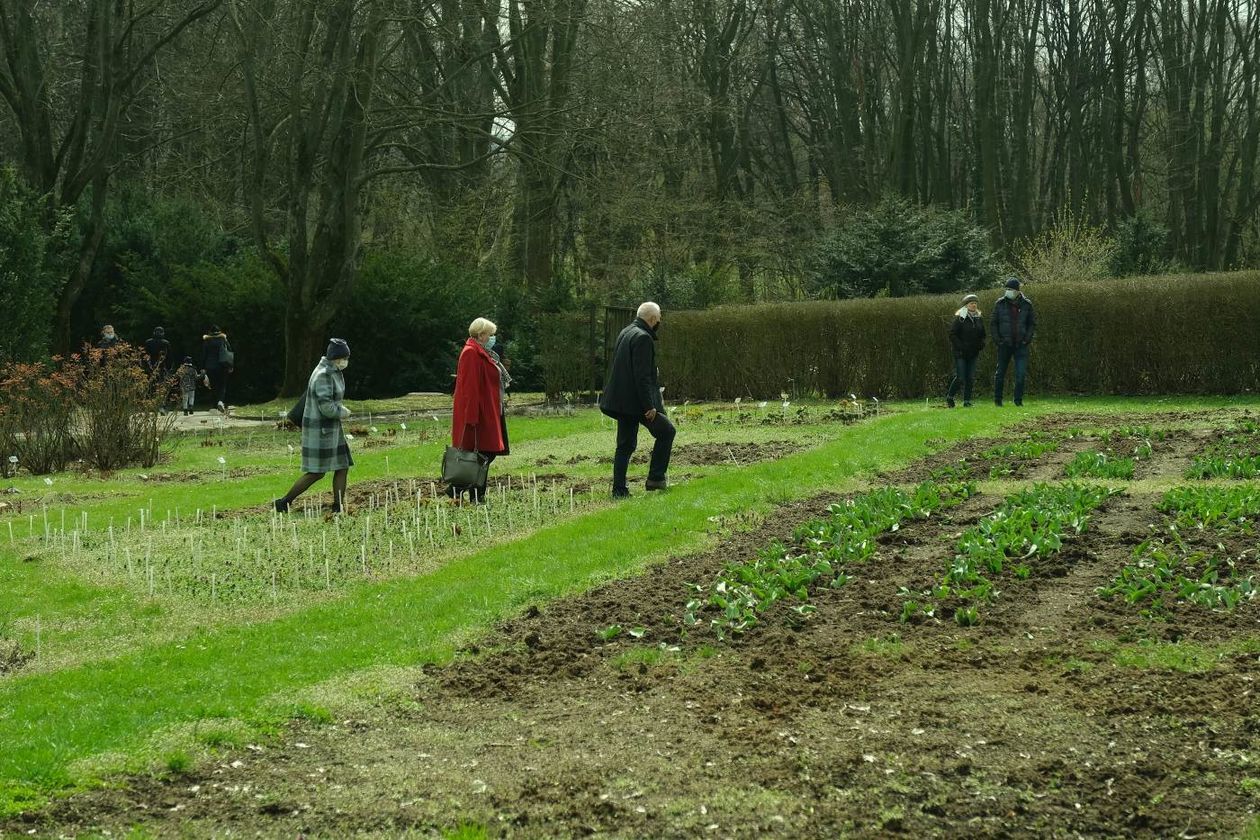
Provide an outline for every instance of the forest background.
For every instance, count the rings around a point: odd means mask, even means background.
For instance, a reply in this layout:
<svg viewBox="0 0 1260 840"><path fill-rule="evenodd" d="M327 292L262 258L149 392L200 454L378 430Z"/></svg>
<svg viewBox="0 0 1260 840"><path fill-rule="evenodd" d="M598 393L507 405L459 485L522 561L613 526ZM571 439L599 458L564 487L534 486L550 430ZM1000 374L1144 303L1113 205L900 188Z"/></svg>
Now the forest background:
<svg viewBox="0 0 1260 840"><path fill-rule="evenodd" d="M0 360L30 360L75 350L107 321L136 343L162 324L178 355L195 352L210 323L228 331L237 353L236 399L296 393L330 333L346 337L354 348L356 396L448 389L457 347L477 314L497 320L521 385L538 387L550 334L580 327L567 313L654 298L668 310L820 298L899 296L992 286L1007 265L1036 281L1092 280L1137 273L1259 267L1260 10L1254 0L224 0L0 0L0 310L6 313Z"/></svg>

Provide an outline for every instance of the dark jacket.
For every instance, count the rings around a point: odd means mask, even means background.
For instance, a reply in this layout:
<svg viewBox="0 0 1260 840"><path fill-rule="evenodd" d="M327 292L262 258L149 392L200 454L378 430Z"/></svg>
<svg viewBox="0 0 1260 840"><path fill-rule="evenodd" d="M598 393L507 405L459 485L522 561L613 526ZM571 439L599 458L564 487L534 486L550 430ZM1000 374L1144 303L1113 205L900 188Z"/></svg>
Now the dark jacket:
<svg viewBox="0 0 1260 840"><path fill-rule="evenodd" d="M955 356L967 359L976 358L985 345L986 332L982 316L973 316L969 315L954 315L949 331L949 337Z"/></svg>
<svg viewBox="0 0 1260 840"><path fill-rule="evenodd" d="M642 319L637 318L621 332L615 343L606 384L601 395L599 404L602 412L609 416L641 417L651 408L663 413L664 409L658 384L655 351L656 334Z"/></svg>
<svg viewBox="0 0 1260 840"><path fill-rule="evenodd" d="M202 368L208 371L231 368L221 360L221 355L227 344L227 337L225 333L219 332L203 336L203 361Z"/></svg>
<svg viewBox="0 0 1260 840"><path fill-rule="evenodd" d="M1036 327L1035 313L1031 300L1021 294L1013 300L1007 300L1004 296L995 303L991 317L991 324L994 340L1000 345L1011 347L1029 345L1034 338Z"/></svg>
<svg viewBox="0 0 1260 840"><path fill-rule="evenodd" d="M164 371L168 368L171 346L168 340L154 336L146 340L144 344L146 356L146 365L149 371Z"/></svg>

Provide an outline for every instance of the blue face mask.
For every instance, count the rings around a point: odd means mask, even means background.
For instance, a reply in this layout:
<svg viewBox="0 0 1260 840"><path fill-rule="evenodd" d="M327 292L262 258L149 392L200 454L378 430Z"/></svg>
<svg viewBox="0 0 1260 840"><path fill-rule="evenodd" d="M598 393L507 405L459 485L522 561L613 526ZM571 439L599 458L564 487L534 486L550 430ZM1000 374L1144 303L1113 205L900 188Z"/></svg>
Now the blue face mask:
<svg viewBox="0 0 1260 840"><path fill-rule="evenodd" d="M487 340L485 346L487 350L494 348L497 342L497 336L491 335Z"/></svg>

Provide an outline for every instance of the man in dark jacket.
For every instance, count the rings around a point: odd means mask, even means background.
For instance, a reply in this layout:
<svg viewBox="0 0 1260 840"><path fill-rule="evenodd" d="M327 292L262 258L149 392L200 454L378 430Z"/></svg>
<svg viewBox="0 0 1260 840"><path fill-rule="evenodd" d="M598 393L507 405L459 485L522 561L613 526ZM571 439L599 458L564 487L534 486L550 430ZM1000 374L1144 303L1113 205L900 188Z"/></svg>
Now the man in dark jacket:
<svg viewBox="0 0 1260 840"><path fill-rule="evenodd" d="M664 490L667 486L666 476L676 430L666 416L658 383L655 356L655 341L661 318L660 306L646 301L638 307L636 319L619 334L613 352L607 382L600 399L600 410L617 421L617 443L614 460L612 494L615 498L628 497L627 472L630 459L637 446L638 426L643 424L655 439L645 490Z"/></svg>
<svg viewBox="0 0 1260 840"><path fill-rule="evenodd" d="M955 314L950 327L949 336L953 351L955 366L955 375L947 390L946 403L949 408L955 408L954 397L960 387L963 392L964 407L970 407L972 403L973 384L976 360L985 343L985 329L982 316L978 308L978 297L974 294L967 294L962 301L962 306Z"/></svg>
<svg viewBox="0 0 1260 840"><path fill-rule="evenodd" d="M154 329L152 337L144 342L145 356L143 362L147 373L152 377L162 377L169 371L169 366L171 346L169 341L164 338L164 328L159 326Z"/></svg>
<svg viewBox="0 0 1260 840"><path fill-rule="evenodd" d="M1003 405L1003 389L1005 376L1010 362L1014 360L1014 402L1016 406L1022 406L1029 350L1036 328L1036 320L1032 302L1021 293L1021 281L1013 276L1006 279L1004 295L996 301L991 318L991 328L997 351L997 363L994 382L994 401L997 406Z"/></svg>

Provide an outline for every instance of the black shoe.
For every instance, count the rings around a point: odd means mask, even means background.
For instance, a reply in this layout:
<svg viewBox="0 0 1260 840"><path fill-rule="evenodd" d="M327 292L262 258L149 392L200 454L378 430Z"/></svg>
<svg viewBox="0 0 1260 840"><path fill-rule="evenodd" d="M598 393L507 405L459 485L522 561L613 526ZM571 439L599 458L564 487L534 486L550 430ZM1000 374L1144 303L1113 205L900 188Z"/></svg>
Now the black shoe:
<svg viewBox="0 0 1260 840"><path fill-rule="evenodd" d="M626 488L621 489L614 489L612 492L612 498L617 499L630 498L632 493Z"/></svg>
<svg viewBox="0 0 1260 840"><path fill-rule="evenodd" d="M963 403L963 407L972 407L972 402L966 401Z"/></svg>
<svg viewBox="0 0 1260 840"><path fill-rule="evenodd" d="M994 405L998 407L1002 407L1004 403L1000 400L995 400Z"/></svg>
<svg viewBox="0 0 1260 840"><path fill-rule="evenodd" d="M951 409L955 407L955 400L951 397L947 397L946 402L947 407Z"/></svg>
<svg viewBox="0 0 1260 840"><path fill-rule="evenodd" d="M1023 405L1022 401L1015 401L1014 404L1017 407L1022 407Z"/></svg>
<svg viewBox="0 0 1260 840"><path fill-rule="evenodd" d="M645 490L650 491L666 490L668 486L667 479L654 480L648 478L645 482Z"/></svg>
<svg viewBox="0 0 1260 840"><path fill-rule="evenodd" d="M290 503L284 499L280 498L273 501L273 507L276 513L286 513L289 511Z"/></svg>

